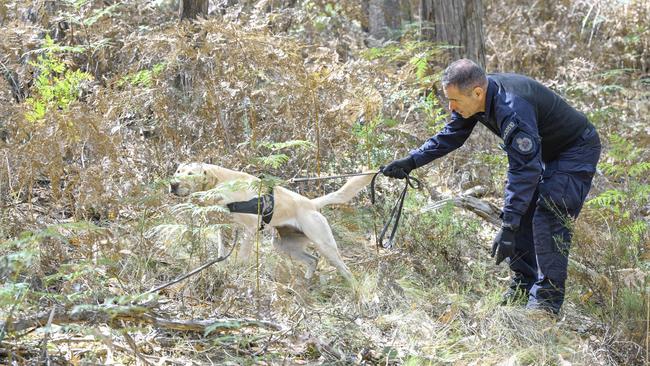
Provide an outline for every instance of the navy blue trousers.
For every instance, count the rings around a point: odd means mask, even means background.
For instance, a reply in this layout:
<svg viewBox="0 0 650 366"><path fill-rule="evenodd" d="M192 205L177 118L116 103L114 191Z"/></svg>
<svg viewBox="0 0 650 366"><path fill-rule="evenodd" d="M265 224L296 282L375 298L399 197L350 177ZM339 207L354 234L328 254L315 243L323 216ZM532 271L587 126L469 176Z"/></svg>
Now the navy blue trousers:
<svg viewBox="0 0 650 366"><path fill-rule="evenodd" d="M522 218L519 231L517 232L515 254L509 265L514 274L512 286L526 291L529 295L528 307L545 307L557 313L564 300L564 288L567 277L568 258L571 245L573 220L577 217L589 192L601 150L601 143L595 128L590 125L576 141L573 145L560 154L555 160L545 163L543 174L527 211Z"/></svg>

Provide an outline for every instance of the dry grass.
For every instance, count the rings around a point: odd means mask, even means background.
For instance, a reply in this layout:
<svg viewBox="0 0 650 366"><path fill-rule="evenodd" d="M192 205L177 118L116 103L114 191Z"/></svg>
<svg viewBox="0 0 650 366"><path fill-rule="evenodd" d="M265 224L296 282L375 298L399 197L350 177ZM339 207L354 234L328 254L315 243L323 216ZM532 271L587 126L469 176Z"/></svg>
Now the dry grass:
<svg viewBox="0 0 650 366"><path fill-rule="evenodd" d="M200 160L278 177L352 171L361 165L375 166L407 151L431 133L421 96L432 91L408 61L412 54L368 60L359 22L365 22L356 3L344 2L334 11L317 2L282 8L274 1L270 11L240 5L196 23L177 24L170 1L122 3L113 13L56 40L62 45L96 45L80 53L60 52L69 69L83 69L94 76L68 109L52 109L39 124L26 120L27 105L13 102L7 84L0 82L0 229L1 320L22 318L58 303L67 306L116 302L129 307L135 296L211 259L215 252L215 242L204 235L154 236L146 234L161 223L197 229L228 220L217 213L206 220L171 210L180 201L167 195L166 181L179 161ZM485 184L498 202L503 183L493 173L505 168L493 139L478 133L461 151L421 173L427 190L408 196L397 250L379 252L371 242L398 189L394 182L381 181L378 190L381 201L374 214L365 195L351 206L326 210L345 259L360 283L359 298L323 260L313 282L302 280L302 269L271 250L271 233L263 234L257 261L244 265L228 260L164 291L156 301L155 313L176 319L245 318L255 317L281 324L284 331L247 328L204 335L158 329L137 322L59 327L3 337L0 360L7 361L7 350L18 364L39 364L45 338L50 359L58 363L175 364L320 364L589 365L641 364L647 360L643 287L624 281L623 262L617 260L616 236L599 210L587 210L577 225L575 257L610 279L604 284L572 276L565 313L558 319L497 304L509 272L492 264L487 247L494 232L476 218L450 208L437 213L418 214L428 200L453 195L470 185ZM510 14L488 22L490 69L521 71L544 79L588 112L606 137L615 132L632 140L642 149L638 159L647 159L647 103L647 17L650 13L642 1L630 1L622 11L611 3L539 2L533 7L493 0L489 14ZM6 19L1 18L0 61L16 73L23 84L34 83L36 52L43 42L38 33L53 26L57 12L68 10L85 19L103 5L91 1L75 10L61 2L56 10L37 3L35 23L22 19L30 4L8 0ZM276 154L264 142L310 140L317 148L287 149L288 162L278 169L263 165L256 158ZM624 263L646 274L648 248L640 246ZM311 197L340 185L340 181L290 187ZM596 194L620 184L602 175L595 182ZM428 61L431 74L443 67L435 51ZM620 123L612 123L605 109L614 105ZM621 73L607 73L614 68L633 68ZM225 228L226 242L232 240L232 230ZM632 213L641 218L643 206ZM623 87L603 89L602 84Z"/></svg>

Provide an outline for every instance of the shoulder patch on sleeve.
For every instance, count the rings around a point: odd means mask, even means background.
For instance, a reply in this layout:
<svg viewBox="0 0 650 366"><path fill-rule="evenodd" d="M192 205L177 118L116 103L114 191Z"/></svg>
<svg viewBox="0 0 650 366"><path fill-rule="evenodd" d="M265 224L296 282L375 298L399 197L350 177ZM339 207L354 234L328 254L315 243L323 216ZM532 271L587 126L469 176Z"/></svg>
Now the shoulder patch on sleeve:
<svg viewBox="0 0 650 366"><path fill-rule="evenodd" d="M507 144L510 137L515 130L517 130L518 124L515 120L511 120L504 124L504 125L502 129L502 133L501 136L505 144L506 143Z"/></svg>
<svg viewBox="0 0 650 366"><path fill-rule="evenodd" d="M524 155L527 155L536 151L537 150L536 143L535 139L527 133L522 131L518 131L512 140L511 145L516 151Z"/></svg>

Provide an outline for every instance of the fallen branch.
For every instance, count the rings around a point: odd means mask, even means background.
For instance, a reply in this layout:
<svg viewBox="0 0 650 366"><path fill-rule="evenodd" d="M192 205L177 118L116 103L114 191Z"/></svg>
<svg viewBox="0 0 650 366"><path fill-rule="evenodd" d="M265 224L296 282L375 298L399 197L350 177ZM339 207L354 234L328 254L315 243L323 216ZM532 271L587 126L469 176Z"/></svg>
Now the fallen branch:
<svg viewBox="0 0 650 366"><path fill-rule="evenodd" d="M457 197L442 200L426 206L422 208L421 212L433 211L441 208L450 203L457 207L465 209L473 212L488 222L498 227L501 225L501 220L499 217L501 210L495 205L490 202L471 196L476 192L481 193L481 190L470 190ZM569 257L570 269L611 291L612 284L608 277L599 273L583 264ZM490 247L491 249L491 243L488 243Z"/></svg>
<svg viewBox="0 0 650 366"><path fill-rule="evenodd" d="M199 332L204 333L208 330L215 331L237 330L246 327L257 327L280 331L284 330L283 326L268 321L244 318L213 318L201 320L184 320L166 319L152 315L148 309L140 306L124 306L111 304L96 306L78 306L70 310L60 306L55 307L52 311L42 312L32 317L7 323L0 323L3 328L15 332L33 328L38 328L46 325L52 315L52 324L86 323L95 324L110 324L118 320L131 321L150 324L158 328L182 331Z"/></svg>
<svg viewBox="0 0 650 366"><path fill-rule="evenodd" d="M490 202L474 197L466 195L462 195L457 197L442 200L426 206L420 211L423 212L434 211L443 207L450 203L457 207L472 211L480 217L494 225L498 226L501 222L499 215L501 210L495 205Z"/></svg>
<svg viewBox="0 0 650 366"><path fill-rule="evenodd" d="M156 293L165 288L175 284L193 275L194 275L208 267L216 263L224 261L231 255L234 249L237 244L239 230L235 231L235 235L231 249L228 254L224 257L219 257L206 263L203 265L187 273L172 281L145 292L145 294Z"/></svg>

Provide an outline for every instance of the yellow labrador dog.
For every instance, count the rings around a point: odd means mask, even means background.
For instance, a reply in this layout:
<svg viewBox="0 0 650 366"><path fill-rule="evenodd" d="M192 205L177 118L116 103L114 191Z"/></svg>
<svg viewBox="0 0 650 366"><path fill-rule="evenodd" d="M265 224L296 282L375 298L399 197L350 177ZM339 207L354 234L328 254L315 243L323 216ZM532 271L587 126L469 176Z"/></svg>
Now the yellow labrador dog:
<svg viewBox="0 0 650 366"><path fill-rule="evenodd" d="M354 284L354 277L341 258L328 221L319 211L324 205L341 204L349 201L371 182L373 175L351 177L339 190L314 199L310 199L280 186L275 186L272 191L272 214L263 211L263 218L271 220L266 224L277 229L279 236L273 243L275 248L284 255L305 265L307 269L305 275L307 279L311 278L316 270L317 258L306 251L307 244L312 243L318 252L346 278L350 283ZM246 183L260 182L258 178L248 174L214 165L201 163L179 164L170 185L170 192L178 196L186 196L194 192L209 190L227 182L240 181ZM252 250L254 234L259 227L257 210L252 213L235 213L233 208L242 203L253 203L255 208L267 203L266 199L258 206L258 191L253 184L243 184L242 188L232 191L225 191L217 203L229 206L234 221L244 226L245 233L238 256L243 260L247 260Z"/></svg>

